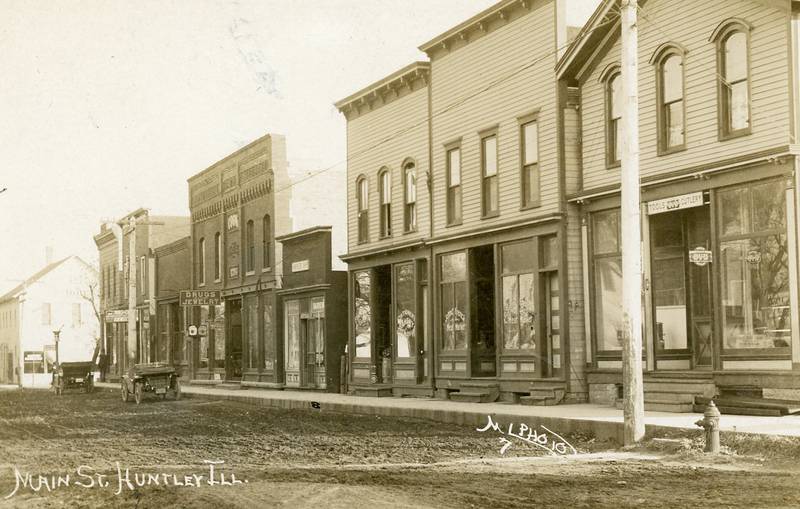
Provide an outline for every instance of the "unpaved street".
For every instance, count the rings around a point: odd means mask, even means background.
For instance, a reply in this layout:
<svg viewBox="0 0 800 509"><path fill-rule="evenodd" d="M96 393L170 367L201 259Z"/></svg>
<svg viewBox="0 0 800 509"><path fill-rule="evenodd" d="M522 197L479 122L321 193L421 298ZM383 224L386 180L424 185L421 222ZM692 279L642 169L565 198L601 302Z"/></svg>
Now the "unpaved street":
<svg viewBox="0 0 800 509"><path fill-rule="evenodd" d="M612 446L573 436L565 437L582 454L557 457L517 440L502 456L499 435L464 427L414 420L331 414L323 408L304 411L276 410L229 402L194 399L177 401L148 399L142 405L124 404L116 393L74 394L58 397L44 391L0 392L0 507L500 507L795 507L800 505L800 477L791 455L798 445L793 442L779 445L789 456L769 454L765 462L753 456L706 457L694 451L668 454L648 449L623 453L608 451ZM214 485L208 485L209 466L205 461L225 461L215 466ZM756 453L760 449L741 442L741 449Z"/></svg>

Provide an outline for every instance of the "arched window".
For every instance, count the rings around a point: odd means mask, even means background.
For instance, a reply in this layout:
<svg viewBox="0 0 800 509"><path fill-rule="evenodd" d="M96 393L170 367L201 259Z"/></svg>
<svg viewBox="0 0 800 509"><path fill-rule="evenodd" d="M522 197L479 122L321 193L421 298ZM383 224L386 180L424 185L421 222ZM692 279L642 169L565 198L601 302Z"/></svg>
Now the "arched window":
<svg viewBox="0 0 800 509"><path fill-rule="evenodd" d="M255 249L254 226L253 220L249 220L246 225L246 268L247 272L254 272L255 268Z"/></svg>
<svg viewBox="0 0 800 509"><path fill-rule="evenodd" d="M219 232L215 234L214 257L214 267L215 281L221 281L222 265L222 238Z"/></svg>
<svg viewBox="0 0 800 509"><path fill-rule="evenodd" d="M271 256L270 249L272 232L271 234L271 219L269 213L263 217L262 224L263 235L262 237L263 269L268 269L271 265Z"/></svg>
<svg viewBox="0 0 800 509"><path fill-rule="evenodd" d="M201 238L199 241L198 250L198 285L205 285L205 239Z"/></svg>
<svg viewBox="0 0 800 509"><path fill-rule="evenodd" d="M685 147L685 111L684 88L684 51L681 47L674 44L670 44L659 47L650 62L656 65L657 85L658 149L661 154L679 150Z"/></svg>
<svg viewBox="0 0 800 509"><path fill-rule="evenodd" d="M619 68L615 68L606 74L606 116L607 166L614 166L619 164L621 159L622 127L622 84L621 75Z"/></svg>
<svg viewBox="0 0 800 509"><path fill-rule="evenodd" d="M379 174L380 216L380 237L386 237L391 236L391 175L388 169L383 169Z"/></svg>
<svg viewBox="0 0 800 509"><path fill-rule="evenodd" d="M415 231L417 227L417 215L416 204L417 196L416 192L417 184L416 170L414 162L408 162L404 164L403 170L404 192L404 228L405 232Z"/></svg>
<svg viewBox="0 0 800 509"><path fill-rule="evenodd" d="M368 205L369 201L368 190L369 186L367 180L363 175L357 179L356 184L358 211L358 242L363 243L368 241Z"/></svg>
<svg viewBox="0 0 800 509"><path fill-rule="evenodd" d="M718 91L719 127L720 137L724 138L749 134L751 129L750 106L749 36L751 27L747 22L737 19L731 19L720 24L711 36L711 40L716 42L718 59Z"/></svg>

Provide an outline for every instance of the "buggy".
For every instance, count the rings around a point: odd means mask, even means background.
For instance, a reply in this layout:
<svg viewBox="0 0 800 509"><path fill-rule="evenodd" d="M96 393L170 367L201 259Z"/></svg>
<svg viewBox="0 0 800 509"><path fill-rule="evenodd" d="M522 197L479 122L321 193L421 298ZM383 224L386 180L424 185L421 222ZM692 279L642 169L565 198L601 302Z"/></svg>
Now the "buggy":
<svg viewBox="0 0 800 509"><path fill-rule="evenodd" d="M151 392L165 400L168 393L173 393L175 400L180 399L181 393L180 383L178 379L179 375L173 366L163 363L148 363L144 364L135 364L121 380L121 395L124 402L128 401L132 393L136 404L140 404L145 392Z"/></svg>
<svg viewBox="0 0 800 509"><path fill-rule="evenodd" d="M93 372L94 364L91 360L83 362L63 362L57 364L52 376L52 385L57 395L62 395L65 390L71 388L78 388L82 389L87 393L93 392L94 386L94 376Z"/></svg>

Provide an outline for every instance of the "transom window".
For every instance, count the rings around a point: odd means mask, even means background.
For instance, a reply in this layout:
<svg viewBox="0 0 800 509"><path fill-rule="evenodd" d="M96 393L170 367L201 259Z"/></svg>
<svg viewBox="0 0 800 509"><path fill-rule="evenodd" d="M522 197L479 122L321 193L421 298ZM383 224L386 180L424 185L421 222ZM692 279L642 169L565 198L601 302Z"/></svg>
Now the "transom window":
<svg viewBox="0 0 800 509"><path fill-rule="evenodd" d="M392 222L391 217L391 174L387 169L383 169L379 175L380 210L380 237L386 237L391 236L391 226Z"/></svg>
<svg viewBox="0 0 800 509"><path fill-rule="evenodd" d="M447 224L457 224L461 222L462 195L461 184L461 167L460 148L455 148L447 151Z"/></svg>
<svg viewBox="0 0 800 509"><path fill-rule="evenodd" d="M481 139L482 173L483 216L489 216L496 215L498 211L499 194L498 187L498 168L497 135L491 135Z"/></svg>

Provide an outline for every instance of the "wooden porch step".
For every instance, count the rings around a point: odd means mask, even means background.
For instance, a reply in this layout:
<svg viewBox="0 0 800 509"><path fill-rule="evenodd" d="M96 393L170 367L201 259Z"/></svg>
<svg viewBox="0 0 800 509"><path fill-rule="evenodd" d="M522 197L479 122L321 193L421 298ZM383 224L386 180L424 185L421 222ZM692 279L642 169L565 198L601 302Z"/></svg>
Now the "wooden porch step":
<svg viewBox="0 0 800 509"><path fill-rule="evenodd" d="M669 412L678 413L689 413L693 412L693 402L687 402L675 401L668 399L649 398L645 395L644 408L647 411Z"/></svg>
<svg viewBox="0 0 800 509"><path fill-rule="evenodd" d="M376 384L374 385L351 386L352 394L359 397L391 397L393 394L391 385L381 384Z"/></svg>
<svg viewBox="0 0 800 509"><path fill-rule="evenodd" d="M737 415L771 415L780 416L800 413L800 402L796 401L761 398L735 397L723 396L714 398L714 402L719 409L721 413L725 413ZM709 401L709 398L701 397L695 397L695 406L704 410Z"/></svg>
<svg viewBox="0 0 800 509"><path fill-rule="evenodd" d="M496 401L498 395L485 391L466 391L462 390L457 392L451 392L449 395L449 399L453 401L461 402L484 403L490 403Z"/></svg>

